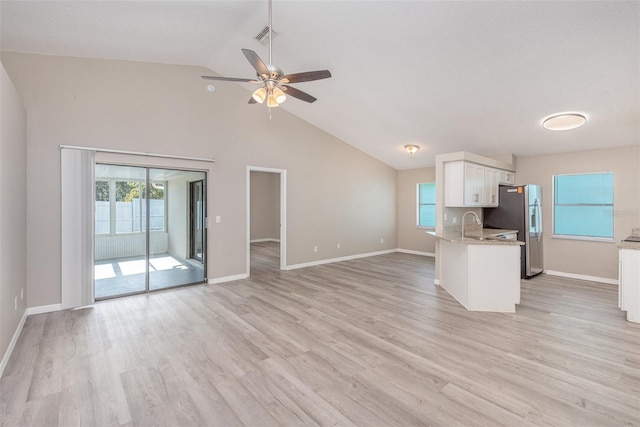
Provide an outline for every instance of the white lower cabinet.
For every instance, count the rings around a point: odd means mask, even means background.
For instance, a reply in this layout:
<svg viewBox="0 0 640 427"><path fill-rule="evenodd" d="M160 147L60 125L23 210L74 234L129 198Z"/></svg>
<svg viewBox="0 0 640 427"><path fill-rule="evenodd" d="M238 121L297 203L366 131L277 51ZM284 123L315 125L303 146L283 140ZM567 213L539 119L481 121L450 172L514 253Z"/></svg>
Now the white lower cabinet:
<svg viewBox="0 0 640 427"><path fill-rule="evenodd" d="M630 249L619 249L619 307L623 310L627 312L627 320L634 322L640 323L640 250Z"/></svg>

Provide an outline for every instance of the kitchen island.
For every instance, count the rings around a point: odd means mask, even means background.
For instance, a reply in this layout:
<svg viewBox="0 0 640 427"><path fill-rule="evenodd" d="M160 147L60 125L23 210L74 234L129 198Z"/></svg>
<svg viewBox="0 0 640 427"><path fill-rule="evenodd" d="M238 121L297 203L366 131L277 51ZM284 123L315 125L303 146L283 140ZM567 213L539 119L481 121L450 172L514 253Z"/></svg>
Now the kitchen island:
<svg viewBox="0 0 640 427"><path fill-rule="evenodd" d="M513 233L513 230L494 230L482 229L462 238L459 233L453 235L430 233L440 239L440 279L439 284L461 304L469 311L485 311L514 313L516 304L520 303L520 247L524 243L514 239L497 238L496 235L507 235Z"/></svg>

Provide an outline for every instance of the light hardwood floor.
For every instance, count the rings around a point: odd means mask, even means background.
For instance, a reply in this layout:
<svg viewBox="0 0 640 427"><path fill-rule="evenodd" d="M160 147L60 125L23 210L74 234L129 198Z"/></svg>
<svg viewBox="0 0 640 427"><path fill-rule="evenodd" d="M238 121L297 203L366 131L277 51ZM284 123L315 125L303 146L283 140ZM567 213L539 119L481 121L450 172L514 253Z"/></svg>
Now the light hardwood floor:
<svg viewBox="0 0 640 427"><path fill-rule="evenodd" d="M494 426L601 426L640 425L640 325L626 322L617 307L616 286L544 276L522 282L522 301L515 314L471 313L462 308L445 291L433 285L434 259L398 253L285 272L277 271L277 244L256 244L251 279L220 285L196 286L102 302L90 308L30 316L0 383L0 416L2 425L65 426L150 425L276 426L302 425L417 426L429 425Z"/></svg>

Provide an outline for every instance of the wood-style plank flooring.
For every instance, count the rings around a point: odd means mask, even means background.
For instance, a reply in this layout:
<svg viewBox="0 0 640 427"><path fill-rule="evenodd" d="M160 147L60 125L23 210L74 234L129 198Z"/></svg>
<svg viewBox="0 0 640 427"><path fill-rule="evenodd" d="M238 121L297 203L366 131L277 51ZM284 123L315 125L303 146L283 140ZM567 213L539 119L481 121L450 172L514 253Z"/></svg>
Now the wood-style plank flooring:
<svg viewBox="0 0 640 427"><path fill-rule="evenodd" d="M616 286L545 276L522 282L522 300L515 314L469 313L433 283L434 259L397 253L285 272L277 271L278 244L261 243L254 246L252 278L222 285L202 285L102 302L84 309L29 316L0 384L0 425L5 426L113 426L121 425L216 426L293 426L297 425L364 426L531 426L607 426L640 425L640 325L628 323L617 306Z"/></svg>

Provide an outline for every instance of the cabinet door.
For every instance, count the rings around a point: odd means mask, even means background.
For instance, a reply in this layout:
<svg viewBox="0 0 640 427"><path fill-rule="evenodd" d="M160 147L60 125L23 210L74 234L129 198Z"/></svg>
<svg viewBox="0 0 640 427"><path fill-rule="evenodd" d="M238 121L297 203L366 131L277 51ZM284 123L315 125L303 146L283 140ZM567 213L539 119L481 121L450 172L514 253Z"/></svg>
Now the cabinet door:
<svg viewBox="0 0 640 427"><path fill-rule="evenodd" d="M621 258L619 284L619 300L621 309L627 311L627 320L640 323L640 250L628 249L622 248L619 253Z"/></svg>
<svg viewBox="0 0 640 427"><path fill-rule="evenodd" d="M448 162L444 164L445 176L444 190L445 194L445 206L450 207L462 207L465 203L464 192L465 188L464 179L464 161L456 161L454 162Z"/></svg>
<svg viewBox="0 0 640 427"><path fill-rule="evenodd" d="M473 163L465 163L464 192L464 196L465 206L482 206L484 202L484 167Z"/></svg>
<svg viewBox="0 0 640 427"><path fill-rule="evenodd" d="M504 170L500 170L499 173L498 179L498 183L501 184L513 185L515 182L515 175L513 172Z"/></svg>
<svg viewBox="0 0 640 427"><path fill-rule="evenodd" d="M484 206L489 206L493 207L498 206L498 182L499 170L491 168L485 167L484 170Z"/></svg>

